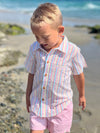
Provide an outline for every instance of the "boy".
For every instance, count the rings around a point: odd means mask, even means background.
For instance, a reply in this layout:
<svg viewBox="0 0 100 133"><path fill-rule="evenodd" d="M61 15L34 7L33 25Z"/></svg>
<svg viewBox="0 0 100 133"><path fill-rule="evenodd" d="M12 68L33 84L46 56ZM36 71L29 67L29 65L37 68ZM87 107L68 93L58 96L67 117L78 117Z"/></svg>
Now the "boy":
<svg viewBox="0 0 100 133"><path fill-rule="evenodd" d="M82 109L85 109L86 105L85 94L84 84L84 80L83 67L86 67L86 63L83 57L80 52L80 49L74 44L68 41L67 37L63 35L64 30L64 26L62 26L62 15L58 7L55 5L51 3L44 3L39 6L34 12L31 18L31 27L32 31L35 36L37 41L30 46L30 48L26 61L25 65L28 72L29 72L26 93L26 99L27 111L30 112L30 132L33 133L43 133L46 128L48 128L49 132L52 133L59 133L70 132L71 125L72 123L73 109L73 105L72 101L73 93L71 88L70 81L71 74L73 74L79 93L79 105L82 106Z"/></svg>

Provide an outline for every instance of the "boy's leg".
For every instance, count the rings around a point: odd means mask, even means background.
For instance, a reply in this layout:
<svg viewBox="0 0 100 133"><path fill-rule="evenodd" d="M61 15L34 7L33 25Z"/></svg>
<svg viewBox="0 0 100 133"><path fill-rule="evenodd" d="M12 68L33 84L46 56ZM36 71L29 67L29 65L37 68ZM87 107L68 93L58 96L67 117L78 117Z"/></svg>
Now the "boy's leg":
<svg viewBox="0 0 100 133"><path fill-rule="evenodd" d="M30 130L30 133L44 133L44 130L39 131L41 130Z"/></svg>

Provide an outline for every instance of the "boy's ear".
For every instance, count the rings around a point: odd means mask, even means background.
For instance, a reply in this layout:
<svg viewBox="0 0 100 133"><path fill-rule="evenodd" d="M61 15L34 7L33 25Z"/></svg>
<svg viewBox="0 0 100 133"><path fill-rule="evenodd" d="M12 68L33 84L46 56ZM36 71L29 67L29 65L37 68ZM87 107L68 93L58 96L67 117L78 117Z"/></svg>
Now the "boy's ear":
<svg viewBox="0 0 100 133"><path fill-rule="evenodd" d="M64 25L63 27L62 25L58 27L58 31L60 35L62 35L64 31Z"/></svg>

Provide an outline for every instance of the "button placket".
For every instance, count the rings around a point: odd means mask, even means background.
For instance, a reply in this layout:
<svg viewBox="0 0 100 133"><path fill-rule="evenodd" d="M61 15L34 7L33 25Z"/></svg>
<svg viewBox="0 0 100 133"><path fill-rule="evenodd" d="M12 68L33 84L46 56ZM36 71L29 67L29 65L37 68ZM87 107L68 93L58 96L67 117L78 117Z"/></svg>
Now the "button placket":
<svg viewBox="0 0 100 133"><path fill-rule="evenodd" d="M47 77L48 73L49 69L48 71L49 61L48 57L49 59L49 57L49 53L46 59L46 62L45 67L44 76Z"/></svg>
<svg viewBox="0 0 100 133"><path fill-rule="evenodd" d="M52 53L51 50L48 55L45 55L45 63L44 68L43 79L42 88L41 92L42 90L41 97L41 107L42 109L45 108L46 104L46 99L47 101L46 97L46 93L47 89L46 90L48 78L49 67L50 69L50 63L49 65L50 61L50 58L52 57L50 57ZM41 116L44 116L45 115L44 111L41 111Z"/></svg>
<svg viewBox="0 0 100 133"><path fill-rule="evenodd" d="M45 101L46 95L46 90L45 86L43 86L42 91L42 101Z"/></svg>
<svg viewBox="0 0 100 133"><path fill-rule="evenodd" d="M49 64L49 59L48 59L50 55L48 54L45 62L45 66L44 73L43 82L42 91L41 100L42 104L43 104L45 103L46 99L46 88L48 77L49 68L48 70ZM43 105L42 105L42 106L43 106Z"/></svg>

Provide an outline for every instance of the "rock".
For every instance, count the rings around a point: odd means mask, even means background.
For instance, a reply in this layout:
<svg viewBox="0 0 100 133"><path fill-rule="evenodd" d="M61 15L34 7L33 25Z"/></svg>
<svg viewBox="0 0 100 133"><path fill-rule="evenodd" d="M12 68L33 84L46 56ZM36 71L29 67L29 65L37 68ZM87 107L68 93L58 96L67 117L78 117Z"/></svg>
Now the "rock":
<svg viewBox="0 0 100 133"><path fill-rule="evenodd" d="M18 63L18 59L23 56L26 56L20 51L16 51L7 50L3 51L0 51L0 67L7 66L9 66L14 65Z"/></svg>
<svg viewBox="0 0 100 133"><path fill-rule="evenodd" d="M27 133L27 131L24 126L24 129L23 126L26 122L27 120L21 115L20 117L20 112L24 109L19 106L20 105L19 103L21 102L23 93L24 93L20 86L24 83L19 79L19 73L22 73L22 75L25 71L20 72L22 71L21 70L17 68L17 69L14 68L7 72L4 72L0 73L0 100L1 98L0 107L0 133Z"/></svg>
<svg viewBox="0 0 100 133"><path fill-rule="evenodd" d="M100 25L94 25L96 26L89 27L90 31L90 33L100 33Z"/></svg>
<svg viewBox="0 0 100 133"><path fill-rule="evenodd" d="M2 107L5 107L7 105L3 103L0 103L1 108Z"/></svg>
<svg viewBox="0 0 100 133"><path fill-rule="evenodd" d="M0 31L8 35L15 35L24 34L25 33L25 29L20 26L13 24L6 24L0 23Z"/></svg>
<svg viewBox="0 0 100 133"><path fill-rule="evenodd" d="M21 122L20 121L16 121L16 124L20 126L22 126Z"/></svg>
<svg viewBox="0 0 100 133"><path fill-rule="evenodd" d="M100 39L100 33L95 36L96 39Z"/></svg>
<svg viewBox="0 0 100 133"><path fill-rule="evenodd" d="M14 94L10 95L5 99L9 102L15 104L16 102L16 98Z"/></svg>
<svg viewBox="0 0 100 133"><path fill-rule="evenodd" d="M91 31L89 32L92 33L96 34L95 38L98 39L100 39L100 25L96 25L92 27L87 28Z"/></svg>
<svg viewBox="0 0 100 133"><path fill-rule="evenodd" d="M81 25L77 25L74 27L84 28L88 28L89 29L89 33L91 33L96 34L95 38L98 39L100 39L100 25L91 26Z"/></svg>

